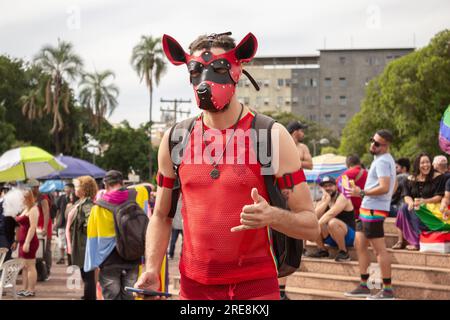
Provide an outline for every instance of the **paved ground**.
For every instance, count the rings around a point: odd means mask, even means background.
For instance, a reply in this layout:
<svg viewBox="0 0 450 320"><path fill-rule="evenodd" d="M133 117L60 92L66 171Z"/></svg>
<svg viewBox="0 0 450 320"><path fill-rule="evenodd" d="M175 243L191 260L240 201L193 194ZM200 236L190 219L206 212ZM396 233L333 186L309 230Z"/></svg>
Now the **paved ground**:
<svg viewBox="0 0 450 320"><path fill-rule="evenodd" d="M36 297L32 298L27 298L19 297L16 299L25 300L80 300L83 293L83 284L80 277L79 272L75 271L74 268L66 265L57 265L56 262L58 256L54 254L54 262L52 268L50 280L43 282L38 282L36 288ZM173 276L179 275L178 267L179 259L179 255L181 248L181 238L179 237L174 259L169 261L169 277L173 279ZM13 300L11 289L5 289L6 295L2 296L4 300ZM20 274L17 283L17 291L22 290L22 282ZM170 283L168 284L171 286L174 284Z"/></svg>

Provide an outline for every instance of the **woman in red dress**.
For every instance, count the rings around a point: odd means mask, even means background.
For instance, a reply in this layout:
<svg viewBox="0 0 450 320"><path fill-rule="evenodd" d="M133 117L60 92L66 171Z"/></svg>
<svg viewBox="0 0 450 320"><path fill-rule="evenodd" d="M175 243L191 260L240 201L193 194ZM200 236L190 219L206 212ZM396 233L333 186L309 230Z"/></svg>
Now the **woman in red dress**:
<svg viewBox="0 0 450 320"><path fill-rule="evenodd" d="M19 291L17 295L25 297L35 297L35 287L37 279L36 265L36 253L39 247L39 243L36 232L37 225L38 221L39 213L33 194L31 190L26 190L24 193L24 203L25 209L16 219L19 225L18 239L19 245L19 258L24 259L25 263L22 274L24 290Z"/></svg>

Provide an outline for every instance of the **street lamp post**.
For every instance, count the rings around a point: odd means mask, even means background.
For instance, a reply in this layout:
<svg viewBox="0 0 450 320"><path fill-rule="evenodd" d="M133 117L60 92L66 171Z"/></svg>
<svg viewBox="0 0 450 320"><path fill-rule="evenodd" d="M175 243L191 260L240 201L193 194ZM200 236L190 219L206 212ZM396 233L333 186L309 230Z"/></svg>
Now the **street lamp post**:
<svg viewBox="0 0 450 320"><path fill-rule="evenodd" d="M316 150L317 148L316 146L318 142L321 145L326 145L330 143L330 141L326 138L322 138L318 141L317 142L314 138L311 142L313 143L313 156L314 158L317 154Z"/></svg>

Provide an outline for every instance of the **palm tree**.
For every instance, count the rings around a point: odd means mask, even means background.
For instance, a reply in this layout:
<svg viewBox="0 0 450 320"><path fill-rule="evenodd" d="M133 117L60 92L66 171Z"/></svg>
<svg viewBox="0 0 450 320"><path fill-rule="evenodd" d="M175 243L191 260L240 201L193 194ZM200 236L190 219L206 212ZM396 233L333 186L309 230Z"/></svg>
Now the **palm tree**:
<svg viewBox="0 0 450 320"><path fill-rule="evenodd" d="M20 97L20 102L22 106L22 113L27 119L32 120L36 119L37 118L41 118L43 115L43 109L39 105L40 94L39 89L29 89L31 90L27 94Z"/></svg>
<svg viewBox="0 0 450 320"><path fill-rule="evenodd" d="M119 94L119 90L117 86L111 83L107 83L109 78L115 78L115 73L108 70L101 72L88 73L84 74L80 83L80 90L79 97L81 105L89 109L94 118L93 122L97 132L100 130L101 124L106 115L110 116L118 105L117 98Z"/></svg>
<svg viewBox="0 0 450 320"><path fill-rule="evenodd" d="M166 64L163 51L161 45L161 38L158 37L154 38L151 36L141 36L140 42L134 47L132 52L131 63L134 69L140 78L141 83L145 78L145 83L149 91L150 102L149 105L150 145L150 178L152 178L152 152L151 137L152 115L152 103L154 83L159 86L160 80L166 70Z"/></svg>
<svg viewBox="0 0 450 320"><path fill-rule="evenodd" d="M83 64L82 60L78 55L74 53L73 45L68 42L58 40L58 44L56 47L50 46L44 46L36 56L34 60L44 73L48 74L49 78L46 84L45 104L44 111L53 115L53 126L49 132L54 135L55 148L57 155L61 150L59 134L64 128L61 106L65 113L69 114L69 104L72 91L69 85L69 81L74 81L80 75Z"/></svg>

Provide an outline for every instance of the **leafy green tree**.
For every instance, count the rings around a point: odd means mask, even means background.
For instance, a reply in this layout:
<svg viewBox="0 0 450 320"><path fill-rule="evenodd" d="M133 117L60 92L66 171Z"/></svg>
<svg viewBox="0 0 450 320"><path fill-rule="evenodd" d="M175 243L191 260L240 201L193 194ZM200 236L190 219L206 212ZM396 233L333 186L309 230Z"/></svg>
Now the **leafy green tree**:
<svg viewBox="0 0 450 320"><path fill-rule="evenodd" d="M427 46L403 57L393 61L386 67L383 73L369 83L360 113L356 114L344 129L340 149L341 154L357 153L367 162L372 158L368 155L369 140L376 130L383 128L390 129L396 137L392 147L392 152L395 157L407 157L412 158L422 151L432 154L442 153L439 148L438 141L439 123L444 111L450 103L450 30L444 30L436 35Z"/></svg>
<svg viewBox="0 0 450 320"><path fill-rule="evenodd" d="M110 116L116 108L118 104L117 98L119 94L119 90L117 86L112 83L108 83L109 78L115 78L115 74L110 69L102 72L88 73L84 74L80 83L80 104L91 111L94 126L97 132L99 131L102 123L106 115Z"/></svg>
<svg viewBox="0 0 450 320"><path fill-rule="evenodd" d="M9 123L8 124L5 120L5 115L6 109L3 102L0 105L0 155L4 153L6 151L10 149L15 141L15 133L14 135L15 130L14 126Z"/></svg>
<svg viewBox="0 0 450 320"><path fill-rule="evenodd" d="M281 124L285 126L291 121L296 120L300 121L301 123L305 124L309 127L304 130L305 134L304 142L308 147L312 155L315 148L316 148L316 155L320 155L322 148L327 147L332 147L336 148L339 146L339 142L334 136L331 130L320 126L315 122L305 120L303 117L295 115L291 113L284 112L280 113L274 112L265 112L263 113L271 117ZM322 145L318 142L325 137L329 142L327 145Z"/></svg>
<svg viewBox="0 0 450 320"><path fill-rule="evenodd" d="M97 163L103 168L107 170L113 169L121 171L126 176L132 169L143 179L148 181L150 174L148 156L150 149L149 134L148 127L142 126L137 129L132 128L127 121L123 121L118 127L103 128L99 136L99 141L101 145L106 145L107 149L101 157L99 157Z"/></svg>
<svg viewBox="0 0 450 320"><path fill-rule="evenodd" d="M34 59L35 63L40 67L45 74L50 75L45 85L46 90L45 97L45 104L44 111L53 116L53 124L50 132L54 137L56 153L60 153L61 149L60 134L64 129L63 112L67 114L70 112L69 105L70 99L73 94L68 82L75 80L81 73L83 64L82 60L75 52L72 44L58 39L58 43L56 47L47 45L43 47Z"/></svg>
<svg viewBox="0 0 450 320"><path fill-rule="evenodd" d="M158 85L167 68L161 44L161 39L162 38L142 35L140 41L133 49L131 59L132 66L140 78L140 81L145 80L145 83L149 91L149 122L151 128L152 122L152 116L153 96L154 84ZM149 156L151 167L153 167L153 157L150 152ZM150 136L150 144L151 142L151 134Z"/></svg>

